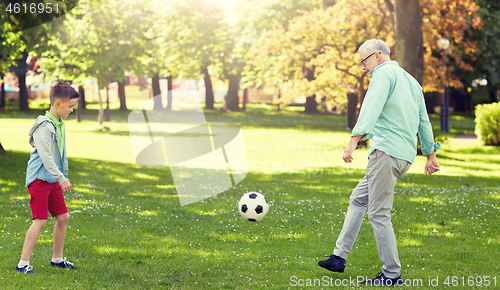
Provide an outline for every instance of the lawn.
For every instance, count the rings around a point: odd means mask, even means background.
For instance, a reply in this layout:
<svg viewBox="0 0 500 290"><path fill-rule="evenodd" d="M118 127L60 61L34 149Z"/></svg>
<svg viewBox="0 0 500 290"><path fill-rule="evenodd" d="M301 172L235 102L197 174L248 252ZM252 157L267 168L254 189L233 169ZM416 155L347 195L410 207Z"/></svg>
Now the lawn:
<svg viewBox="0 0 500 290"><path fill-rule="evenodd" d="M348 260L345 273L332 273L318 267L316 262L332 252L347 209L350 192L364 175L368 149L355 150L353 163L348 166L341 160L342 150L349 140L345 116L329 115L308 115L292 110L276 111L276 107L260 105L239 113L206 112L207 121L228 121L240 124L245 142L249 169L247 177L236 186L214 197L181 207L169 169L139 167L135 164L128 135L127 112L112 111L112 122L104 123L110 130L106 132L97 132L97 111L84 111L82 122L76 123L74 112L67 120L67 146L69 157L69 177L74 189L65 195L71 216L63 255L80 268L75 271L50 268L54 219L49 220L38 241L31 259L36 275L23 275L13 271L20 255L26 231L31 221L28 192L24 185L26 165L30 151L27 133L40 110L23 113L13 110L0 111L0 141L8 152L0 157L0 289L289 289L300 283L316 283L317 288L341 288L334 284L361 276L373 277L381 267L372 230L367 217ZM500 148L479 146L475 141L461 141L452 137L474 130L473 115L452 116L451 133L437 156L443 168L437 175L423 176L424 157L419 156L409 171L396 185L392 220L398 243L403 279L412 284L423 283L407 289L430 289L429 282L438 283L437 289L472 289L489 279L488 289L500 288L500 223ZM263 222L248 223L239 216L236 205L241 195L249 191L261 191L270 202L270 210ZM439 131L439 120L432 116L435 132Z"/></svg>

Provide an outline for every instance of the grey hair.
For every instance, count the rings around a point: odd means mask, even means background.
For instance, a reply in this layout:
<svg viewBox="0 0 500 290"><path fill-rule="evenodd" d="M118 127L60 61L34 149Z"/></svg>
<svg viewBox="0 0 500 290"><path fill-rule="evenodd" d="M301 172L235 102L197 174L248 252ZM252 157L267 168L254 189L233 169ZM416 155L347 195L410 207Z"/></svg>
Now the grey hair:
<svg viewBox="0 0 500 290"><path fill-rule="evenodd" d="M379 52L386 55L390 55L390 49L387 44L383 41L378 39L371 39L366 41L359 47L358 51L363 51L368 54L376 52Z"/></svg>

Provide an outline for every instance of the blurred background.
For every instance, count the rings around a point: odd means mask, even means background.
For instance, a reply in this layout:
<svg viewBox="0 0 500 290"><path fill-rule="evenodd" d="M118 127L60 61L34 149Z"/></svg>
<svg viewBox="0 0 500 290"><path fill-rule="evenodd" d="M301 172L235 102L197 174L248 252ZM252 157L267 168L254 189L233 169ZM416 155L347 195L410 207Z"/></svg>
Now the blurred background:
<svg viewBox="0 0 500 290"><path fill-rule="evenodd" d="M0 76L2 81L0 107L27 110L31 108L49 108L48 93L53 82L60 80L72 83L83 96L79 107L84 109L90 104L98 104L100 123L109 118L110 109L129 110L150 97L163 95L154 105L155 110L172 109L172 98L181 98L183 94L167 93L180 88L198 91L206 109L239 111L246 109L247 103L268 104L279 110L287 106L311 113L347 114L349 128L353 127L369 81L362 69L357 50L366 39L377 38L384 40L391 48L391 58L396 60L423 85L429 113L442 113L442 132L449 132L447 121L450 112L473 112L476 104L498 102L500 60L500 2L491 0L376 0L356 1L334 0L206 0L173 1L169 0L122 1L104 0L62 2L60 14L47 18L46 14L36 12L28 21L22 13L14 13L11 6L14 1L3 1L0 28ZM109 110L105 118L103 108Z"/></svg>

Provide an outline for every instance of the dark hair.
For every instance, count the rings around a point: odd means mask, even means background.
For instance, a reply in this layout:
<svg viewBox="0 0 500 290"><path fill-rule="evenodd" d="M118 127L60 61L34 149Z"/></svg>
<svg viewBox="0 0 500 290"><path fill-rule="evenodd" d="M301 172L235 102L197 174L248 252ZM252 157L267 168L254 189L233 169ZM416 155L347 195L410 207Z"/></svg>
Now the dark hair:
<svg viewBox="0 0 500 290"><path fill-rule="evenodd" d="M50 101L51 105L55 103L56 100L59 99L66 101L73 99L76 99L80 97L80 94L68 84L61 82L56 83L51 89L50 94Z"/></svg>

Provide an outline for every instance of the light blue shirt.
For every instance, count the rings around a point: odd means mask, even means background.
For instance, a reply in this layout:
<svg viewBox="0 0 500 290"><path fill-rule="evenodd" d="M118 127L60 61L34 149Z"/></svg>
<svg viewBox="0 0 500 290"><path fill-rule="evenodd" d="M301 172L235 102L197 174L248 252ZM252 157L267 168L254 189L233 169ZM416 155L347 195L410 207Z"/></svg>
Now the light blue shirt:
<svg viewBox="0 0 500 290"><path fill-rule="evenodd" d="M368 156L376 149L380 150L393 157L413 163L417 153L417 132L421 143L422 154L426 156L440 149L440 144L434 142L432 127L427 114L422 88L417 81L394 61L388 61L374 68L372 76L356 125L353 130L351 136L363 135L362 140L370 139L370 150Z"/></svg>

